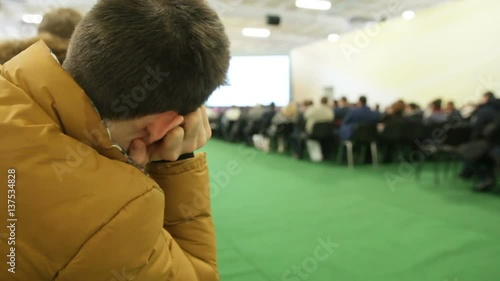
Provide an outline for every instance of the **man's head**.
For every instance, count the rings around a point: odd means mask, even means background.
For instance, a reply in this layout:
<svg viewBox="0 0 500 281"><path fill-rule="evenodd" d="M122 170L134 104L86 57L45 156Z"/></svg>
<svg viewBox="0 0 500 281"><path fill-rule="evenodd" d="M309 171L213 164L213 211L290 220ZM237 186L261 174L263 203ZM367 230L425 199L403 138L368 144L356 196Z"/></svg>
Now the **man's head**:
<svg viewBox="0 0 500 281"><path fill-rule="evenodd" d="M405 110L406 105L404 101L400 100L396 102L391 106L392 111L392 115L393 114L397 116L402 116Z"/></svg>
<svg viewBox="0 0 500 281"><path fill-rule="evenodd" d="M494 94L492 92L488 92L484 94L483 95L481 99L481 103L483 104L487 103L495 98Z"/></svg>
<svg viewBox="0 0 500 281"><path fill-rule="evenodd" d="M448 112L452 112L456 110L454 102L450 101L449 103L448 101L445 107L445 111Z"/></svg>
<svg viewBox="0 0 500 281"><path fill-rule="evenodd" d="M360 107L365 107L367 104L367 100L366 96L362 96L359 98L358 105Z"/></svg>
<svg viewBox="0 0 500 281"><path fill-rule="evenodd" d="M413 103L410 103L406 105L405 109L405 113L410 114L412 114L416 112L419 108L417 104Z"/></svg>
<svg viewBox="0 0 500 281"><path fill-rule="evenodd" d="M348 105L348 101L346 97L341 97L339 101L339 106L342 107L347 107Z"/></svg>
<svg viewBox="0 0 500 281"><path fill-rule="evenodd" d="M329 101L330 100L326 97L322 97L320 101L320 104L323 105L328 105Z"/></svg>
<svg viewBox="0 0 500 281"><path fill-rule="evenodd" d="M75 28L82 18L82 15L77 11L73 9L69 8L59 8L61 9L56 9L47 13L43 17L43 19L38 28L38 33L48 33L52 35L56 36L62 39L70 39L73 32Z"/></svg>
<svg viewBox="0 0 500 281"><path fill-rule="evenodd" d="M441 111L442 107L442 99L438 99L434 100L434 101L430 103L429 108L430 109L433 111Z"/></svg>
<svg viewBox="0 0 500 281"><path fill-rule="evenodd" d="M150 141L156 141L178 115L185 115L194 111L205 103L214 90L225 82L230 59L229 42L222 23L214 10L203 0L147 0L143 1L129 0L100 0L83 19L77 27L73 35L65 62L63 66L84 90L100 113L101 117L115 123L128 122L138 130L149 131ZM158 127L159 132L151 132L151 126ZM121 141L122 146L127 147L127 142Z"/></svg>
<svg viewBox="0 0 500 281"><path fill-rule="evenodd" d="M216 13L202 0L149 0L145 1L125 0L101 0L94 6L77 27L71 41L64 67L80 85L91 99L103 118L113 120L135 119L148 115L174 111L180 114L186 114L192 112L203 104L217 87L224 84L229 63L229 43L222 24Z"/></svg>

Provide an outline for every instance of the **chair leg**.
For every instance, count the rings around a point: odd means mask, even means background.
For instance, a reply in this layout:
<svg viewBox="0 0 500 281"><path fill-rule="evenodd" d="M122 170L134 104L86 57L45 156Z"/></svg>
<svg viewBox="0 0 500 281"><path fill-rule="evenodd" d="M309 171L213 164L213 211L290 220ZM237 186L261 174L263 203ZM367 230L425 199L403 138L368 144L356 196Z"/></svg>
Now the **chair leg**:
<svg viewBox="0 0 500 281"><path fill-rule="evenodd" d="M434 154L432 157L433 161L434 171L434 175L435 183L438 184L440 183L439 170L438 155Z"/></svg>
<svg viewBox="0 0 500 281"><path fill-rule="evenodd" d="M421 174L423 167L425 163L428 159L428 158L424 156L424 158L422 162L417 165L416 170L415 177L416 175L416 181L418 182L420 179Z"/></svg>
<svg viewBox="0 0 500 281"><path fill-rule="evenodd" d="M376 168L378 167L378 152L377 143L375 142L371 142L371 153L373 166Z"/></svg>
<svg viewBox="0 0 500 281"><path fill-rule="evenodd" d="M354 162L353 147L353 143L349 141L347 141L346 140L345 145L347 149L347 153L348 163L349 168L353 169L354 167Z"/></svg>
<svg viewBox="0 0 500 281"><path fill-rule="evenodd" d="M363 144L360 147L360 153L358 157L358 162L364 165L367 158L367 145Z"/></svg>

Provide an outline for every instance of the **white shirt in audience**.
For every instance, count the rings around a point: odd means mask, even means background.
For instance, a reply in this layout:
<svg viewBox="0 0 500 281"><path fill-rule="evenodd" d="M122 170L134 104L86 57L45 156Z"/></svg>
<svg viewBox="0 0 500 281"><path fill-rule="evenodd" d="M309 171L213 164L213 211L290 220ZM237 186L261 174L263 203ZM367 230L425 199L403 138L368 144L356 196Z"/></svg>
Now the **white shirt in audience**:
<svg viewBox="0 0 500 281"><path fill-rule="evenodd" d="M306 131L307 133L311 133L315 124L321 122L325 122L332 121L333 123L334 118L334 114L332 109L329 106L321 104L323 105L315 106L311 107L307 109L304 115L306 122Z"/></svg>
<svg viewBox="0 0 500 281"><path fill-rule="evenodd" d="M226 117L227 121L238 121L241 115L241 110L238 108L231 108L227 110L226 109L225 115L225 119Z"/></svg>

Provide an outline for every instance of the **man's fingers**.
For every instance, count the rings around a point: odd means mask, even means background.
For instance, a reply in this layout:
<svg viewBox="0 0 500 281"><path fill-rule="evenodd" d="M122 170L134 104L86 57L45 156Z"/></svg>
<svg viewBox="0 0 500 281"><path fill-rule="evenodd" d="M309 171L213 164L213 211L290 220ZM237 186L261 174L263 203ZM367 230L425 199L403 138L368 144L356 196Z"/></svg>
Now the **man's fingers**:
<svg viewBox="0 0 500 281"><path fill-rule="evenodd" d="M185 119L186 120L184 128L185 131L184 140L182 147L182 153L189 153L193 152L198 149L198 143L199 133L203 126L201 109L199 108L194 112L188 115Z"/></svg>
<svg viewBox="0 0 500 281"><path fill-rule="evenodd" d="M148 161L148 149L145 142L143 140L139 139L135 139L131 144L128 154L134 161L136 163L140 165L146 165Z"/></svg>
<svg viewBox="0 0 500 281"><path fill-rule="evenodd" d="M169 132L163 140L163 145L161 150L162 152L162 160L173 161L177 160L182 153L183 144L185 133L183 127L177 127Z"/></svg>

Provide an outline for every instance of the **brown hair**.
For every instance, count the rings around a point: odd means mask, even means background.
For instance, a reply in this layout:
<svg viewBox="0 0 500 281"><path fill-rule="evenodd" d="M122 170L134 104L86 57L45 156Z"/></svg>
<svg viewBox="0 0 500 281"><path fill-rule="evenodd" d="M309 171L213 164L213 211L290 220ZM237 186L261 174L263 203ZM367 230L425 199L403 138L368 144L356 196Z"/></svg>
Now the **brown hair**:
<svg viewBox="0 0 500 281"><path fill-rule="evenodd" d="M70 39L71 36L75 28L82 18L82 15L77 11L73 9L67 8L60 8L49 12L44 15L43 19L38 28L38 33L49 33L63 39Z"/></svg>
<svg viewBox="0 0 500 281"><path fill-rule="evenodd" d="M11 40L0 43L0 64L4 64L11 59L41 39L44 41L51 50L57 57L60 63L64 62L70 38L77 24L82 18L81 14L75 10L67 8L59 8L45 14L38 31L39 33L38 37L19 40Z"/></svg>
<svg viewBox="0 0 500 281"><path fill-rule="evenodd" d="M131 119L174 110L180 114L192 113L205 102L215 89L226 82L226 76L229 65L229 42L223 26L216 12L203 0L151 0L147 1L125 0L100 0L83 19L74 32L64 66L91 99L103 118L110 119Z"/></svg>

